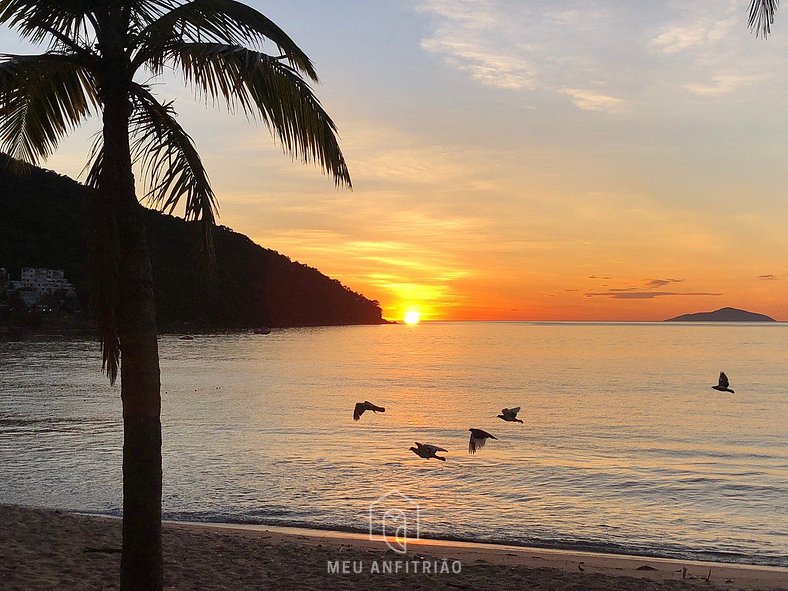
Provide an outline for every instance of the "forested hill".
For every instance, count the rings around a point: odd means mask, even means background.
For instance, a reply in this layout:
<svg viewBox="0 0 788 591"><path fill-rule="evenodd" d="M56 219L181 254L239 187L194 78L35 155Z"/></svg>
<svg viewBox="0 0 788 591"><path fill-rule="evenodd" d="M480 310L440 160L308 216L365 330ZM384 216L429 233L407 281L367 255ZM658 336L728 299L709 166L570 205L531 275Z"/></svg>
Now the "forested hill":
<svg viewBox="0 0 788 591"><path fill-rule="evenodd" d="M233 329L263 326L280 327L384 323L379 305L310 267L293 261L277 252L260 247L245 236L222 226L216 233L218 284L214 290L208 290L197 249L199 228L196 224L148 210L146 221L155 281L159 326L176 330L185 323L202 329ZM84 202L87 189L70 178L37 168L22 172L8 167L9 158L0 154L0 267L6 267L16 279L22 267L61 268L87 299L87 254L84 238Z"/></svg>

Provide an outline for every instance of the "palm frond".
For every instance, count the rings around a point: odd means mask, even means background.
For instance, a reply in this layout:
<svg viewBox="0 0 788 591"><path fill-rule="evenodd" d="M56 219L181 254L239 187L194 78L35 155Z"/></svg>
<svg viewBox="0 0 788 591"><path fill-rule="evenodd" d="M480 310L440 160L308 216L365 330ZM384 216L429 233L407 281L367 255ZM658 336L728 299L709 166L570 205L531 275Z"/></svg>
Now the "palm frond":
<svg viewBox="0 0 788 591"><path fill-rule="evenodd" d="M139 37L139 33L152 23L159 19L169 11L179 6L179 2L175 0L131 0L125 3L126 17L123 22L128 22L129 30L135 36L135 44Z"/></svg>
<svg viewBox="0 0 788 591"><path fill-rule="evenodd" d="M779 0L752 0L749 9L748 25L750 29L755 31L756 37L761 35L765 38L771 33L771 27L774 22L774 16L779 4Z"/></svg>
<svg viewBox="0 0 788 591"><path fill-rule="evenodd" d="M184 215L186 219L200 220L202 227L202 244L208 265L212 270L215 257L213 235L216 213L218 209L215 196L202 162L191 138L177 121L172 103L160 104L144 86L135 84L132 89L134 109L130 122L132 138L131 150L136 162L141 166L144 178L149 189L146 196L154 207L171 214L181 201L185 200Z"/></svg>
<svg viewBox="0 0 788 591"><path fill-rule="evenodd" d="M90 262L91 298L90 304L96 317L102 356L102 369L108 377L111 384L115 383L119 370L121 347L119 334L120 286L120 248L117 213L112 204L112 200L98 189L92 189L88 195L86 211L87 215L88 241Z"/></svg>
<svg viewBox="0 0 788 591"><path fill-rule="evenodd" d="M88 158L85 165L80 173L79 177L85 179L85 184L90 187L97 188L99 184L100 175L103 168L103 137L100 132L95 134L93 144L88 154Z"/></svg>
<svg viewBox="0 0 788 591"><path fill-rule="evenodd" d="M91 307L96 317L102 356L102 369L113 385L116 380L120 363L119 313L120 297L119 291L120 279L120 244L117 215L111 196L102 192L100 180L103 172L104 162L103 135L99 132L95 137L83 175L87 171L85 182L89 188L86 211L87 219L86 227L88 231L87 238L89 256Z"/></svg>
<svg viewBox="0 0 788 591"><path fill-rule="evenodd" d="M47 53L35 56L10 56L0 57L0 147L14 157L34 164L51 154L62 138L98 108L98 99L93 78L78 56Z"/></svg>
<svg viewBox="0 0 788 591"><path fill-rule="evenodd" d="M276 136L285 152L306 163L315 162L340 185L351 187L350 175L338 142L336 126L324 109L306 81L291 67L277 58L239 46L208 43L179 44L164 56L183 72L185 80L205 99L224 99L231 110L241 109L249 118L260 118Z"/></svg>
<svg viewBox="0 0 788 591"><path fill-rule="evenodd" d="M134 61L135 66L154 61L167 50L182 42L204 42L234 45L252 45L259 48L268 41L274 43L293 68L317 82L317 75L312 62L287 34L272 21L251 7L234 0L193 0L170 11L141 31L139 35L141 47Z"/></svg>
<svg viewBox="0 0 788 591"><path fill-rule="evenodd" d="M17 29L20 33L35 43L43 41L48 34L56 33L77 42L86 38L89 29L91 12L98 6L94 0L0 0L0 22Z"/></svg>

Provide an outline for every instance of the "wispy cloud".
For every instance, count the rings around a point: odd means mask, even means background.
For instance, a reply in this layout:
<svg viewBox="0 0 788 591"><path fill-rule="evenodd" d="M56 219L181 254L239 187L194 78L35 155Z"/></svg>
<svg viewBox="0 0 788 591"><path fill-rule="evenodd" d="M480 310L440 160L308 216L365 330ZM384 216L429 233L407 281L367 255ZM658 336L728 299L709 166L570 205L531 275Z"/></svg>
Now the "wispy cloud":
<svg viewBox="0 0 788 591"><path fill-rule="evenodd" d="M671 283L679 283L684 280L678 279L654 279L647 282L646 287L650 289L654 289L662 287Z"/></svg>
<svg viewBox="0 0 788 591"><path fill-rule="evenodd" d="M504 0L423 0L418 6L419 11L433 18L432 32L421 41L421 47L426 51L442 57L446 65L467 75L480 84L501 89L558 93L571 97L574 105L581 110L609 112L620 109L624 103L624 99L590 87L599 83L599 77L607 68L586 50L562 40L575 38L580 31L588 35L590 23L607 18L608 12L598 6L589 8L568 7L559 11L550 3L515 3Z"/></svg>
<svg viewBox="0 0 788 591"><path fill-rule="evenodd" d="M671 20L656 32L648 45L654 54L664 57L667 62L681 64L685 72L694 74L695 80L679 83L678 87L697 95L705 97L717 97L736 92L768 78L768 72L758 73L759 62L744 58L741 43L748 38L744 30L744 18L739 0L729 0L723 5L708 3L683 3Z"/></svg>
<svg viewBox="0 0 788 591"><path fill-rule="evenodd" d="M429 0L421 5L420 10L440 17L441 23L431 36L422 40L421 47L427 51L443 56L449 66L469 74L471 78L485 85L506 89L534 89L536 78L536 69L524 51L508 43L505 37L501 37L501 15L495 3L481 0Z"/></svg>
<svg viewBox="0 0 788 591"><path fill-rule="evenodd" d="M716 74L712 76L709 82L705 83L689 83L685 85L686 90L698 95L707 96L718 96L731 93L741 89L749 85L764 79L761 75Z"/></svg>
<svg viewBox="0 0 788 591"><path fill-rule="evenodd" d="M699 296L720 296L724 294L720 293L698 292L671 292L649 291L622 291L610 290L606 292L590 292L583 294L588 298L599 297L604 297L614 299L652 299L666 297Z"/></svg>
<svg viewBox="0 0 788 591"><path fill-rule="evenodd" d="M438 311L465 304L467 297L456 288L456 282L473 276L474 272L453 255L406 238L383 240L358 240L347 234L317 230L282 230L268 233L266 242L288 253L299 253L298 258L308 263L322 259L321 270L339 279L352 288L363 284L365 295L386 302L385 313L388 318L400 318L409 306L417 304L426 318ZM449 221L435 220L437 232L451 232ZM417 230L416 235L422 235L424 230ZM426 225L430 220L422 220Z"/></svg>
<svg viewBox="0 0 788 591"><path fill-rule="evenodd" d="M560 92L571 97L575 106L582 110L595 111L604 111L608 112L620 110L624 103L623 99L600 93L592 90L573 88L563 88Z"/></svg>
<svg viewBox="0 0 788 591"><path fill-rule="evenodd" d="M719 7L712 7L713 11L708 7L702 7L694 13L686 14L685 19L690 19L694 22L675 22L668 25L659 32L650 43L651 47L659 51L670 54L680 52L691 48L706 47L714 44L723 39L740 24L741 16L737 14L730 14L730 11L720 11L715 14Z"/></svg>
<svg viewBox="0 0 788 591"><path fill-rule="evenodd" d="M583 111L610 113L637 111L637 98L631 75L634 69L648 68L653 85L668 84L677 92L688 92L707 98L733 93L765 78L753 69L752 62L739 59L741 52L735 49L744 25L738 1L729 0L724 6L689 3L664 6L660 15L664 20L651 31L639 11L609 10L599 3L571 3L559 10L549 3L516 3L504 0L421 0L416 9L430 18L431 32L420 41L425 51L441 57L446 65L465 74L480 84L501 89L558 93L570 97L574 106ZM684 71L690 62L695 80L676 77L675 64L681 64ZM613 35L623 39L616 48L599 42L600 37Z"/></svg>
<svg viewBox="0 0 788 591"><path fill-rule="evenodd" d="M588 292L583 295L588 298L601 297L615 299L652 299L669 297L692 296L718 296L722 295L721 293L699 292L684 292L658 291L658 289L667 285L684 282L682 279L665 278L667 279L653 279L646 282L643 287L626 287L610 288L603 292Z"/></svg>

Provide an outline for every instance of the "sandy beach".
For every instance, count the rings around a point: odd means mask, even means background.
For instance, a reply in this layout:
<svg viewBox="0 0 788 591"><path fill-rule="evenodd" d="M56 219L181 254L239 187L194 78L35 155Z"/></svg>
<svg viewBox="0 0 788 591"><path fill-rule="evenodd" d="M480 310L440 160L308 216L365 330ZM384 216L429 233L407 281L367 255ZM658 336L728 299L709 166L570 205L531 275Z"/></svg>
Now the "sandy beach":
<svg viewBox="0 0 788 591"><path fill-rule="evenodd" d="M578 552L427 541L410 541L406 555L400 555L387 548L383 540L370 540L358 535L276 528L166 523L164 529L165 588L170 590L219 589L247 590L400 589L514 589L549 590L788 589L788 569L595 554ZM78 515L60 511L0 505L0 587L9 591L41 589L108 590L118 588L120 521L112 518Z"/></svg>

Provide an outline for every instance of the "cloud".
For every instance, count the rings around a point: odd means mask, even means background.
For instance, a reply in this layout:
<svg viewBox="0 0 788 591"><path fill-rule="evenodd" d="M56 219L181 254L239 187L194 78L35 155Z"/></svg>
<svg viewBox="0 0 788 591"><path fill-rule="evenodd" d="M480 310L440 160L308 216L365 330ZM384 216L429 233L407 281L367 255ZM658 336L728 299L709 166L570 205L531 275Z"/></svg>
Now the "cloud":
<svg viewBox="0 0 788 591"><path fill-rule="evenodd" d="M653 299L661 297L680 296L715 296L723 294L700 292L678 292L652 291L670 284L683 282L683 279L665 278L667 279L653 279L646 282L641 288L635 287L628 287L610 288L604 292L590 292L584 293L585 297L605 297L613 299ZM589 276L590 279L597 278L596 276Z"/></svg>
<svg viewBox="0 0 788 591"><path fill-rule="evenodd" d="M683 71L693 77L679 82L679 88L702 97L717 97L737 92L748 86L769 79L772 74L771 70L761 67L761 59L755 55L747 56L753 45L746 45L747 38L744 32L746 17L742 14L739 0L728 0L727 5L707 3L682 3L675 12L672 19L656 32L647 47L668 63L681 66Z"/></svg>
<svg viewBox="0 0 788 591"><path fill-rule="evenodd" d="M471 78L482 84L504 89L531 89L535 87L536 69L524 50L512 44L505 35L501 36L503 16L495 3L470 0L428 0L419 7L420 11L439 17L441 23L430 36L422 40L420 45L424 50L442 56L450 67L469 74Z"/></svg>
<svg viewBox="0 0 788 591"><path fill-rule="evenodd" d="M720 293L696 292L669 292L647 291L646 292L628 291L624 292L620 291L610 290L606 292L590 292L583 294L588 298L599 297L605 297L613 299L653 299L663 297L690 296L720 296L724 294Z"/></svg>
<svg viewBox="0 0 788 591"><path fill-rule="evenodd" d="M599 93L591 90L574 88L563 88L558 92L570 96L575 106L582 110L591 111L603 111L610 112L618 110L622 107L624 103L623 99Z"/></svg>
<svg viewBox="0 0 788 591"><path fill-rule="evenodd" d="M678 279L654 279L649 281L645 286L650 289L654 289L662 287L671 283L679 283L684 280Z"/></svg>
<svg viewBox="0 0 788 591"><path fill-rule="evenodd" d="M711 97L725 95L736 91L753 83L763 80L763 76L727 74L712 75L710 83L690 83L685 85L684 88L694 94Z"/></svg>
<svg viewBox="0 0 788 591"><path fill-rule="evenodd" d="M651 41L650 46L661 52L669 54L680 52L687 49L711 45L723 39L735 28L735 19L729 17L712 24L707 18L702 22L688 25L682 24L670 25Z"/></svg>
<svg viewBox="0 0 788 591"><path fill-rule="evenodd" d="M638 9L612 10L600 3L570 3L560 10L548 2L519 2L500 0L419 0L416 11L427 16L429 31L419 42L422 49L441 58L446 65L485 86L518 91L543 92L568 96L575 107L583 111L609 114L623 112L638 117L643 87L638 81L642 74L654 88L664 84L681 94L688 92L704 97L714 97L730 94L767 78L751 60L741 60L740 34L745 20L735 0L722 5L707 6L702 3L664 4L646 22ZM602 40L617 35L620 42L615 46Z"/></svg>
<svg viewBox="0 0 788 591"><path fill-rule="evenodd" d="M384 303L384 315L389 318L401 318L407 306L418 306L426 318L437 312L465 305L469 297L456 284L473 277L476 272L455 254L441 248L447 241L436 237L448 234L463 234L455 229L465 227L461 221L437 219L433 228L428 227L434 221L425 217L421 222L425 227L417 227L417 222L411 221L411 234L399 238L359 239L355 237L356 232L342 233L317 229L280 229L266 232L265 242L283 252L296 255L297 259L309 265L319 261L320 270L358 291L362 285L365 295ZM436 236L434 247L425 245L409 238L434 232Z"/></svg>
<svg viewBox="0 0 788 591"><path fill-rule="evenodd" d="M777 280L777 276L772 274L762 274L764 275L759 275L758 278L762 280Z"/></svg>
<svg viewBox="0 0 788 591"><path fill-rule="evenodd" d="M742 17L738 9L738 2L731 0L726 8L721 6L704 3L684 3L683 10L680 20L675 20L665 26L650 42L649 46L657 51L668 54L678 53L693 48L705 48L719 43L735 32L737 27L741 25Z"/></svg>
<svg viewBox="0 0 788 591"><path fill-rule="evenodd" d="M534 67L525 59L505 54L493 48L481 46L465 40L445 38L431 38L421 41L421 47L428 51L445 55L447 64L460 71L469 73L473 79L485 85L506 89L532 89L535 85Z"/></svg>
<svg viewBox="0 0 788 591"><path fill-rule="evenodd" d="M422 0L416 10L432 18L432 30L420 43L421 49L442 57L447 66L464 73L480 84L501 89L531 91L539 90L571 96L574 106L585 111L609 112L621 109L625 100L611 94L589 89L589 85L605 84L604 78L609 74L609 66L578 39L592 39L596 24L609 25L610 13L599 6L558 10L550 3L524 3L499 0Z"/></svg>

